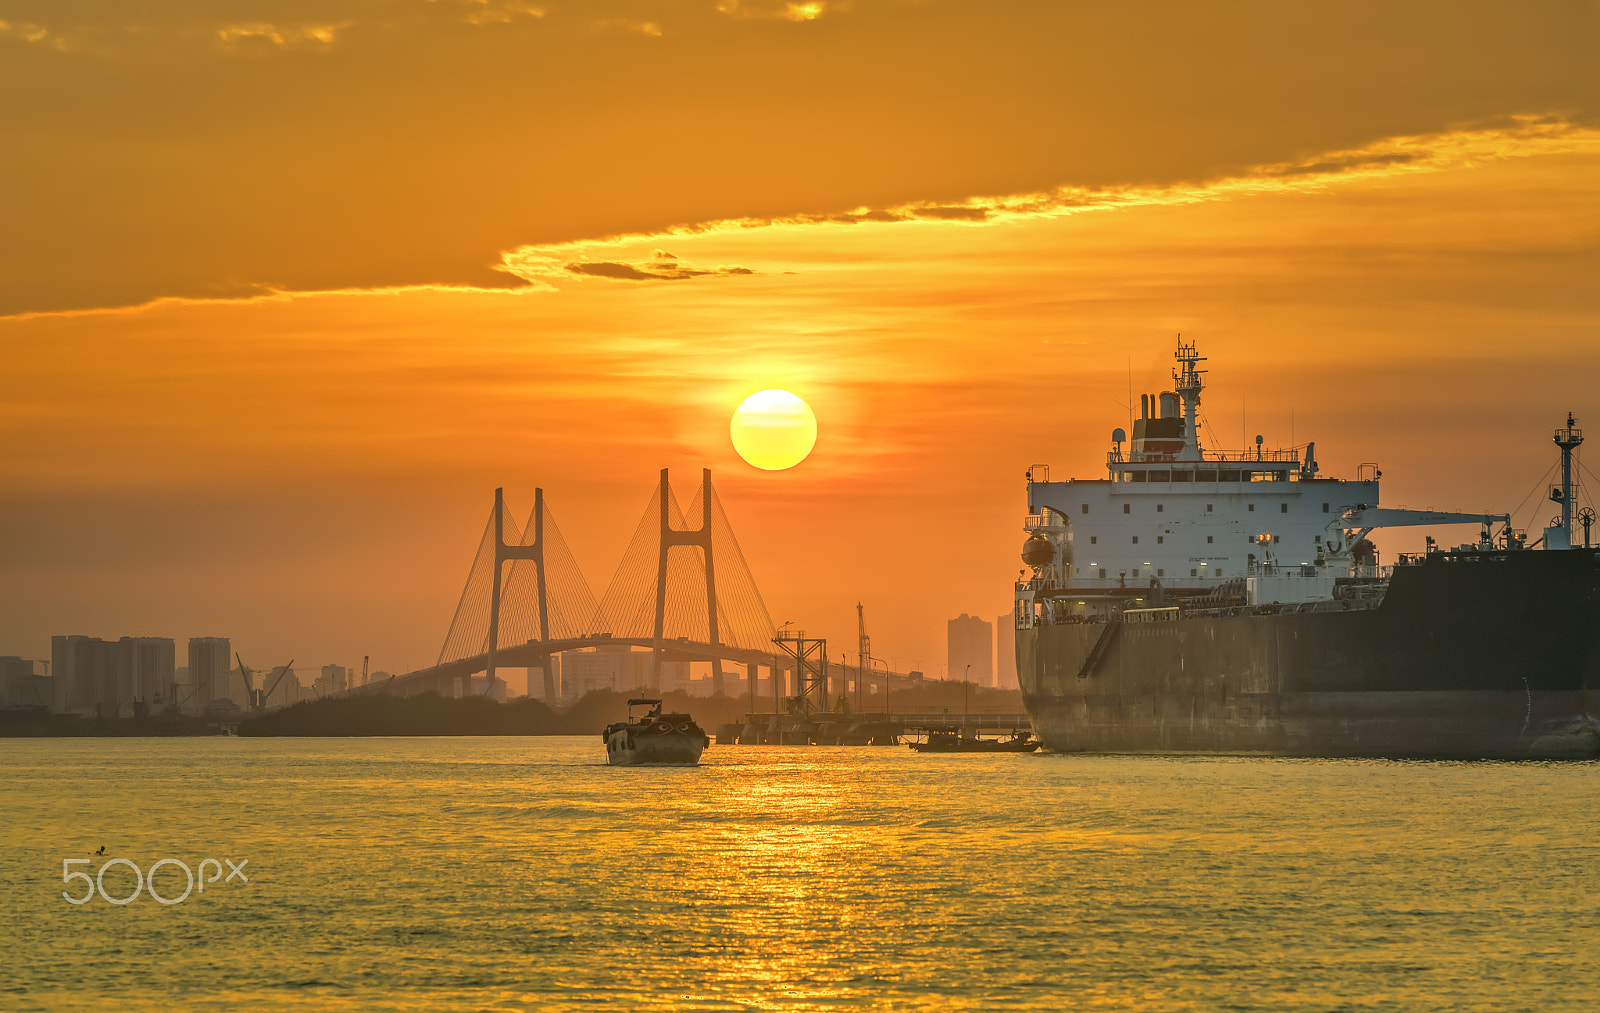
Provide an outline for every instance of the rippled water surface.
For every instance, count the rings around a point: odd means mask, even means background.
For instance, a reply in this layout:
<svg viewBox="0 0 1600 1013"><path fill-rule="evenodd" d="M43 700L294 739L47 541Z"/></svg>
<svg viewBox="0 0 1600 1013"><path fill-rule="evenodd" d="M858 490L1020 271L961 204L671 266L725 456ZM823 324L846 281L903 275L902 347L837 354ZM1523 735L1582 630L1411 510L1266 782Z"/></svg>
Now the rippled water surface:
<svg viewBox="0 0 1600 1013"><path fill-rule="evenodd" d="M212 739L175 740L0 740L0 1009L420 1009L791 1010L836 1009L1591 1010L1600 950L1600 765L1061 756L918 756L903 748L711 748L699 769L610 769L598 739ZM85 869L122 856L147 870L160 859L247 861L248 883L216 881L176 905L64 901L61 863L104 847ZM115 865L104 874L105 893L119 899L135 889L132 871ZM183 893L184 872L168 864L155 883L167 898Z"/></svg>

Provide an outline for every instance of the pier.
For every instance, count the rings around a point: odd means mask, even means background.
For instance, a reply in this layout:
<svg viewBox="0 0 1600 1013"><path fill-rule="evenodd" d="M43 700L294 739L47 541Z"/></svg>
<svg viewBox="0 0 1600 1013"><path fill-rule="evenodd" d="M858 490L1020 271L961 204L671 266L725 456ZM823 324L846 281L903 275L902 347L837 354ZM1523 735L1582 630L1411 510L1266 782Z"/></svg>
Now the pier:
<svg viewBox="0 0 1600 1013"><path fill-rule="evenodd" d="M719 744L757 745L896 745L909 736L931 732L968 730L1010 734L1031 729L1030 719L1026 713L1006 714L891 714L887 713L841 714L767 713L749 714L742 724L731 723L718 726L715 740Z"/></svg>

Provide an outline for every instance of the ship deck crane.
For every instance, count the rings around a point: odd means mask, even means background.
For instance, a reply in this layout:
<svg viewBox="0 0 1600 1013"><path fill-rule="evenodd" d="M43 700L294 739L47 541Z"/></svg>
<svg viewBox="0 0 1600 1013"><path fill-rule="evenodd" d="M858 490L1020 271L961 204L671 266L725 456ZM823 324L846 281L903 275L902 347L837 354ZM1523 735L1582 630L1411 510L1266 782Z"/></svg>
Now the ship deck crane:
<svg viewBox="0 0 1600 1013"><path fill-rule="evenodd" d="M1384 508L1361 505L1345 513L1336 524L1347 531L1345 546L1354 546L1374 530L1381 527L1424 526L1455 524L1480 523L1487 529L1495 523L1510 525L1510 514L1471 513Z"/></svg>

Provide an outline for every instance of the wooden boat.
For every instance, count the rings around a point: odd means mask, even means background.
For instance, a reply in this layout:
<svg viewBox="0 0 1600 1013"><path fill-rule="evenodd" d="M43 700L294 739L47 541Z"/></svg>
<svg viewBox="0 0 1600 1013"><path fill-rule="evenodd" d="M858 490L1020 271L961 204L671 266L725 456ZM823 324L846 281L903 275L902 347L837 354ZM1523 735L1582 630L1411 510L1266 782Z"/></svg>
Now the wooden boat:
<svg viewBox="0 0 1600 1013"><path fill-rule="evenodd" d="M602 734L610 765L637 765L658 764L695 765L711 739L689 714L662 713L662 699L638 698L628 700L628 720L608 725ZM635 715L635 708L643 708L642 713Z"/></svg>

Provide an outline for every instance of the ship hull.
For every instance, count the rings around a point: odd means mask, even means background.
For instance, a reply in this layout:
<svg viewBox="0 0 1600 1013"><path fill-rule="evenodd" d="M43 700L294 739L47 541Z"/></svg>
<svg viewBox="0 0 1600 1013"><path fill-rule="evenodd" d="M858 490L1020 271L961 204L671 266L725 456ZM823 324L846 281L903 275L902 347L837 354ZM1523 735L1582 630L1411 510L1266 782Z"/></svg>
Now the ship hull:
<svg viewBox="0 0 1600 1013"><path fill-rule="evenodd" d="M708 743L705 737L697 728L693 733L672 732L638 731L624 727L620 730L606 734L608 764L622 766L659 765L696 765Z"/></svg>
<svg viewBox="0 0 1600 1013"><path fill-rule="evenodd" d="M1423 565L1398 568L1378 609L1184 618L1173 622L1043 625L1016 633L1019 677L1036 732L1047 748L1059 751L1261 753L1274 755L1468 758L1591 757L1600 755L1600 726L1592 693L1600 687L1600 566L1593 551L1519 552L1431 558Z"/></svg>

